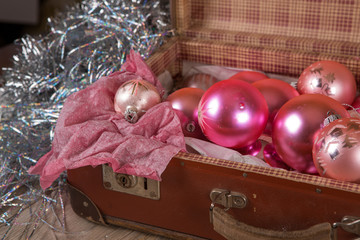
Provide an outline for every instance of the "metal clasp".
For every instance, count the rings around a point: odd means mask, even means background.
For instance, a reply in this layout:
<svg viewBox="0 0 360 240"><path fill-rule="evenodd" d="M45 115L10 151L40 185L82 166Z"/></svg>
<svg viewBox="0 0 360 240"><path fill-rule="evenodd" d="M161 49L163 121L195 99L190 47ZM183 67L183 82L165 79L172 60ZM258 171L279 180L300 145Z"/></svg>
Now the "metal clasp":
<svg viewBox="0 0 360 240"><path fill-rule="evenodd" d="M216 203L217 204L224 206L226 211L231 208L244 208L247 204L247 198L244 194L237 192L230 191L222 189L217 189L217 188L212 190L210 194L210 198L212 202L209 209L210 213L210 221L212 224L213 218L213 209Z"/></svg>
<svg viewBox="0 0 360 240"><path fill-rule="evenodd" d="M145 198L149 198L155 200L160 200L160 182L155 180L137 176L118 173L113 172L112 168L106 164L102 165L103 185L105 189L113 191L120 192L137 196L140 196Z"/></svg>
<svg viewBox="0 0 360 240"><path fill-rule="evenodd" d="M348 216L344 216L341 221L342 222L337 222L333 224L333 228L336 228L340 226L342 229L350 233L353 233L359 236L360 236L360 217Z"/></svg>

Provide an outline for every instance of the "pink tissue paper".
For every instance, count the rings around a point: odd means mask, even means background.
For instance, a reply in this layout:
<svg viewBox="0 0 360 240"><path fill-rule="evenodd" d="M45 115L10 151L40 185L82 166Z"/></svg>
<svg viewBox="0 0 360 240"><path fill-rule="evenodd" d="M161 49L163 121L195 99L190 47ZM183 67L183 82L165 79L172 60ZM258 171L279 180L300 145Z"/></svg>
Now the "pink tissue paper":
<svg viewBox="0 0 360 240"><path fill-rule="evenodd" d="M169 102L163 102L150 109L135 123L129 123L114 110L114 96L119 86L125 82L139 76L155 85L163 96L164 90L156 77L138 53L131 51L122 67L122 71L101 78L86 88L69 96L66 100L57 122L51 150L38 160L37 164L29 169L29 174L39 174L41 187L45 189L51 186L52 182L57 179L62 172L68 169L73 169L85 166L95 166L103 164L109 164L115 172L145 177L157 180L161 180L162 173L173 156L180 151L186 151L185 142L180 123Z"/></svg>

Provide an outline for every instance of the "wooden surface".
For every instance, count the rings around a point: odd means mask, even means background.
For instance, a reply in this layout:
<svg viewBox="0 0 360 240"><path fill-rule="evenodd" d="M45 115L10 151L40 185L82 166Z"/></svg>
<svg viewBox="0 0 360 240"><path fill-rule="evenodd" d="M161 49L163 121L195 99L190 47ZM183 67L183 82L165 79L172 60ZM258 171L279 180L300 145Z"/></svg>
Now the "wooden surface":
<svg viewBox="0 0 360 240"><path fill-rule="evenodd" d="M45 213L41 208L42 204L38 203L23 211L16 220L14 225L10 228L8 226L0 225L0 235L1 239L9 240L18 239L34 239L59 240L66 239L87 240L91 239L102 240L140 240L166 240L167 238L139 232L119 227L111 226L104 226L93 223L80 217L74 213L67 199L64 205L65 213L62 215L61 204L57 207L48 210L45 216L38 218L34 217L35 215Z"/></svg>

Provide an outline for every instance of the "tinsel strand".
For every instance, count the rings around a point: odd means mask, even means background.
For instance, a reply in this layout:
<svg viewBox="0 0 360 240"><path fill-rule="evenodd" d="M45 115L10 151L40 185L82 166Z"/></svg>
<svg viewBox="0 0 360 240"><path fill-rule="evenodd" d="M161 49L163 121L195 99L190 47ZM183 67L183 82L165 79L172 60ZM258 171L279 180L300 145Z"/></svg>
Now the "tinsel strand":
<svg viewBox="0 0 360 240"><path fill-rule="evenodd" d="M13 58L13 66L9 68L4 68L2 77L6 85L0 88L0 159L1 163L0 182L0 223L7 226L3 239L7 238L13 227L19 224L17 220L23 211L30 208L31 222L27 223L27 229L23 234L29 239L36 235L36 231L40 223L46 223L54 230L68 234L65 222L64 199L66 171L46 192L52 192L52 197L39 188L39 176L30 175L26 172L45 154L50 150L53 137L53 130L65 100L71 94L85 88L100 78L116 71L121 71L121 67L125 60L126 55L133 49L140 53L143 58L149 57L151 53L164 43L166 39L174 34L169 23L169 2L151 1L109 0L85 0L80 3L72 6L68 6L66 10L52 18L48 19L49 31L46 35L36 36L25 35L15 43L20 46L20 50ZM58 226L53 226L45 221L45 215L53 211L60 203L61 215L57 217ZM41 206L37 210L31 207L34 202L41 202Z"/></svg>

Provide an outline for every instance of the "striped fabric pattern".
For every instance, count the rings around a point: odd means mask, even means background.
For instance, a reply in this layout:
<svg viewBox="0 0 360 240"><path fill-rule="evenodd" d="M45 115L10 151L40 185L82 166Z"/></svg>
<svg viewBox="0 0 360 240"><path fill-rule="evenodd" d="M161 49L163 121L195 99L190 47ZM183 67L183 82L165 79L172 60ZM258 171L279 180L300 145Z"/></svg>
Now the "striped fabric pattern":
<svg viewBox="0 0 360 240"><path fill-rule="evenodd" d="M153 70L155 74L159 74L166 69L170 71L173 75L180 73L181 65L181 61L192 61L207 64L239 68L244 68L255 69L266 72L271 73L281 74L289 76L298 77L305 68L316 61L325 60L332 60L337 61L347 66L354 75L357 80L360 80L360 58L355 56L339 55L323 52L316 52L276 48L269 48L261 46L255 46L238 44L224 41L218 41L187 38L182 37L173 39L161 49L146 61Z"/></svg>
<svg viewBox="0 0 360 240"><path fill-rule="evenodd" d="M298 173L298 172L283 170L284 169L265 167L252 165L226 160L209 157L205 157L200 155L188 153L180 152L175 157L189 161L198 162L218 166L229 168L236 169L243 173L253 173L265 175L279 178L294 181L313 185L317 187L326 187L360 194L360 184L353 183L341 181L337 180L313 175Z"/></svg>
<svg viewBox="0 0 360 240"><path fill-rule="evenodd" d="M273 35L257 33L236 32L225 30L219 30L199 28L191 28L184 31L183 36L201 39L207 39L217 41L223 41L237 43L245 45L267 47L281 49L289 49L305 51L317 53L324 53L354 56L360 56L360 52L359 43L335 40L321 40L313 38L295 37L291 36Z"/></svg>
<svg viewBox="0 0 360 240"><path fill-rule="evenodd" d="M356 0L299 0L295 1L273 0L192 0L190 8L191 13L192 25L199 26L206 29L230 30L237 32L244 32L284 36L292 37L309 38L324 40L342 41L355 42L359 43L360 39L360 1Z"/></svg>

